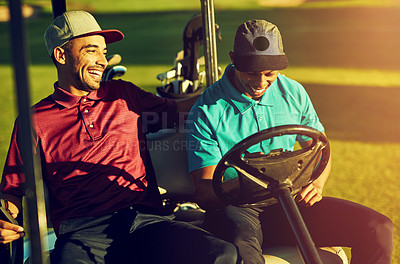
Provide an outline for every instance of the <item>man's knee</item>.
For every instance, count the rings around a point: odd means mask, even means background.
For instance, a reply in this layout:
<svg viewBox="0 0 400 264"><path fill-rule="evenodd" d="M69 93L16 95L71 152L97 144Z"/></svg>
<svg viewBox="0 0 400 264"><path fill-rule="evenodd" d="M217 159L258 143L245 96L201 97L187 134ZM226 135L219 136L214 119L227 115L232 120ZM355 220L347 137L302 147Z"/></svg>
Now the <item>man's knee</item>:
<svg viewBox="0 0 400 264"><path fill-rule="evenodd" d="M386 254L392 254L393 247L394 225L392 221L387 217L383 215L380 215L380 217L376 219L371 227L371 234L375 237L373 237L377 242L377 246L382 248L383 249L388 253Z"/></svg>
<svg viewBox="0 0 400 264"><path fill-rule="evenodd" d="M369 226L370 230L370 234L376 238L378 242L391 241L393 240L394 226L392 221L387 217L383 215L379 215L379 217L377 217L372 221L370 222Z"/></svg>
<svg viewBox="0 0 400 264"><path fill-rule="evenodd" d="M235 246L230 243L225 243L223 246L221 251L215 262L215 264L235 264L240 263L239 260L237 249Z"/></svg>

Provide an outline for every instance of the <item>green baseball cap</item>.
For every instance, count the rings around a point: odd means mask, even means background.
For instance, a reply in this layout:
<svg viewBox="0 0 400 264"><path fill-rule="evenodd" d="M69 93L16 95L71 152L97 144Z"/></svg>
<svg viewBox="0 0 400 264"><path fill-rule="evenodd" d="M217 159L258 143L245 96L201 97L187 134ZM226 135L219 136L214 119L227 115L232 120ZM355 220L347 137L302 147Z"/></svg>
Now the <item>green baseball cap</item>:
<svg viewBox="0 0 400 264"><path fill-rule="evenodd" d="M51 56L55 48L63 45L73 38L85 36L96 35L101 35L105 37L106 44L108 44L122 40L125 37L121 31L115 29L103 30L101 28L93 16L89 13L85 11L68 11L55 18L53 22L47 29L44 35L47 50L49 55Z"/></svg>
<svg viewBox="0 0 400 264"><path fill-rule="evenodd" d="M233 60L236 70L244 72L258 72L266 70L282 70L288 67L288 60L283 50L282 37L277 27L273 24L264 20L251 19L247 21L239 26L236 32L234 43Z"/></svg>

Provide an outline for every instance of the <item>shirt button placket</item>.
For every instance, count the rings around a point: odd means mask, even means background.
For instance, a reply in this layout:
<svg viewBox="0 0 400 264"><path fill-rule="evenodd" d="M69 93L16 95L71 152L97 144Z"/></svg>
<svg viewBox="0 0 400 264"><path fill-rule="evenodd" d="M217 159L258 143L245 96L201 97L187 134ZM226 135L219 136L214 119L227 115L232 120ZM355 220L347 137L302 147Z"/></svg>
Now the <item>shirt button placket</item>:
<svg viewBox="0 0 400 264"><path fill-rule="evenodd" d="M266 129L266 120L264 114L264 110L262 106L258 105L258 107L256 109L257 118L257 122L259 127L259 131Z"/></svg>
<svg viewBox="0 0 400 264"><path fill-rule="evenodd" d="M85 124L89 124L87 126L90 128L94 128L94 126L88 115L90 111L85 107L89 107L87 106L86 106L88 101L87 98L83 98L82 101L81 106L83 111L82 111L84 115L82 117Z"/></svg>

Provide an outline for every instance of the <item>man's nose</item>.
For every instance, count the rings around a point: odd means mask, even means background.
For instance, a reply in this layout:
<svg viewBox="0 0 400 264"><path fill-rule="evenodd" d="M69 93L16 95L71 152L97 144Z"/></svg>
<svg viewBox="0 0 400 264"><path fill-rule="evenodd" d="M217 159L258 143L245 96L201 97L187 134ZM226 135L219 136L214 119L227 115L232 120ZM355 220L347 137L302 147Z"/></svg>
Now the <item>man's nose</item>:
<svg viewBox="0 0 400 264"><path fill-rule="evenodd" d="M269 81L268 82L268 77L267 77L264 75L260 75L258 76L257 77L257 83L259 86L260 87L266 87L264 86L268 85Z"/></svg>
<svg viewBox="0 0 400 264"><path fill-rule="evenodd" d="M104 69L106 68L108 64L108 60L107 60L105 55L104 54L100 54L98 57L97 63L100 65L101 65L105 68Z"/></svg>

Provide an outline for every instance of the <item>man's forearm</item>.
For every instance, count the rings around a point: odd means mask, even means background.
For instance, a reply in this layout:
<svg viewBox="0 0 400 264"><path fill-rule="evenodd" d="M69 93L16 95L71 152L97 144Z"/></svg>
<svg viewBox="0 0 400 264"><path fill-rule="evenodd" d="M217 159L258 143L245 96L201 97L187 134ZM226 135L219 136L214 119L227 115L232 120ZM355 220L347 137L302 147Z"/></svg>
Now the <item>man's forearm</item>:
<svg viewBox="0 0 400 264"><path fill-rule="evenodd" d="M313 183L313 185L317 188L320 193L321 194L330 174L332 163L332 157L330 156L328 163L325 169L322 173Z"/></svg>
<svg viewBox="0 0 400 264"><path fill-rule="evenodd" d="M218 209L226 206L217 196L213 190L212 181L213 180L207 180L203 179L198 182L195 188L195 199L199 206L204 209L207 210Z"/></svg>

